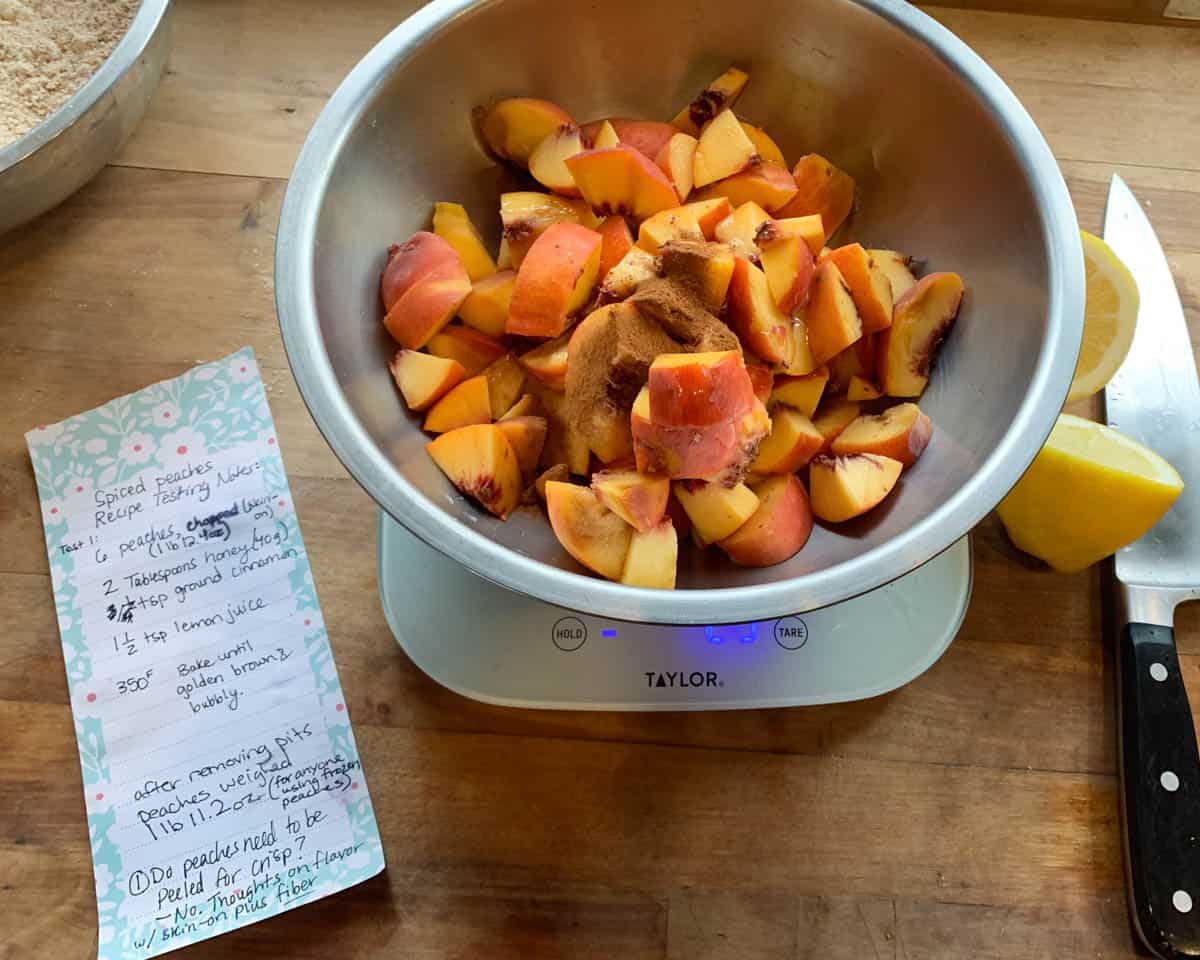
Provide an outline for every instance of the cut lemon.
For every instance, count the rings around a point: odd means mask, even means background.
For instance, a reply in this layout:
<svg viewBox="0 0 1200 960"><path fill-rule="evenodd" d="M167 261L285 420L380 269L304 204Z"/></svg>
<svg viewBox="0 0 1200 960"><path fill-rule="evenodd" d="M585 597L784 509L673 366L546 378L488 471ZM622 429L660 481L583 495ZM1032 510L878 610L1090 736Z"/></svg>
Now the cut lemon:
<svg viewBox="0 0 1200 960"><path fill-rule="evenodd" d="M1122 364L1133 340L1139 305L1139 295L1135 280L1126 266L1103 240L1089 233L1081 231L1086 273L1086 300L1085 323L1080 353L1068 397L1073 400L1092 395L1102 390Z"/></svg>
<svg viewBox="0 0 1200 960"><path fill-rule="evenodd" d="M997 509L1014 545L1062 572L1079 571L1142 536L1164 515L1183 489L1183 481L1173 467L1154 452L1105 425L1063 413L1059 417L1047 441L1022 478Z"/></svg>

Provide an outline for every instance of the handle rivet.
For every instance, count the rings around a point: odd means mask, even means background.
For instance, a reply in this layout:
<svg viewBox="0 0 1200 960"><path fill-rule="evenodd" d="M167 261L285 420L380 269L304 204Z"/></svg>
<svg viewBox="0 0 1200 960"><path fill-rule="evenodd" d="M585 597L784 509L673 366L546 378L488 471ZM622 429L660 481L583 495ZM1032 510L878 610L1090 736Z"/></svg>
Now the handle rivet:
<svg viewBox="0 0 1200 960"><path fill-rule="evenodd" d="M1178 890L1173 893L1172 899L1172 903L1176 910L1181 913L1187 913L1191 911L1193 904L1191 896L1185 891Z"/></svg>
<svg viewBox="0 0 1200 960"><path fill-rule="evenodd" d="M1162 787L1169 792L1174 792L1178 790L1180 783L1178 776L1172 771L1164 771L1160 776L1160 782Z"/></svg>
<svg viewBox="0 0 1200 960"><path fill-rule="evenodd" d="M1168 672L1165 666L1157 661L1149 665L1149 673L1152 679L1158 682L1162 682L1166 680Z"/></svg>

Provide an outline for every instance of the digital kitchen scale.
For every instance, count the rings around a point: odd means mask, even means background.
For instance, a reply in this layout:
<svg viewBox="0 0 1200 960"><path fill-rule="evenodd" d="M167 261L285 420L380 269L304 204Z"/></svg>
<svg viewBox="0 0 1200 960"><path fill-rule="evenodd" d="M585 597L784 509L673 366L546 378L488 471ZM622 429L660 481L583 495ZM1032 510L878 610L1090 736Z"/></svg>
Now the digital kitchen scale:
<svg viewBox="0 0 1200 960"><path fill-rule="evenodd" d="M971 589L971 550L966 536L933 560L895 581L856 598L816 610L752 623L674 626L605 619L559 607L495 586L422 542L382 511L378 536L380 593L386 618L401 648L429 677L457 693L486 703L527 708L610 710L719 710L806 705L863 699L888 692L918 677L942 655L963 622Z"/></svg>

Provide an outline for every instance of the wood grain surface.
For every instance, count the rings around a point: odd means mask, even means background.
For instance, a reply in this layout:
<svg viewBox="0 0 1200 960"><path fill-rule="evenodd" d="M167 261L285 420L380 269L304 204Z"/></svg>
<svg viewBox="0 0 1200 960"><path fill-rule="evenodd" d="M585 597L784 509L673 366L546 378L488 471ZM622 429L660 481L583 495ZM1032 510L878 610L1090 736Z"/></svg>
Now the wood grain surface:
<svg viewBox="0 0 1200 960"><path fill-rule="evenodd" d="M857 704L732 714L583 714L510 711L470 702L434 685L397 651L376 601L373 507L323 444L300 400L280 345L272 301L274 231L287 175L307 129L347 68L416 5L412 0L180 0L171 65L145 121L115 164L64 206L0 242L0 619L0 958L96 956L95 906L80 777L35 491L21 434L250 343L257 350L385 844L389 870L361 887L180 953L180 957L727 958L1079 958L1135 956L1123 895L1114 753L1112 656L1103 641L1100 571L1054 577L1015 553L992 517L975 532L975 595L961 636L926 676L888 696ZM1117 169L1146 203L1172 263L1189 319L1200 324L1200 31L1188 28L935 8L930 11L985 56L1022 98L1059 157L1084 228L1098 229L1108 178ZM1200 618L1181 610L1179 636L1189 683L1200 677Z"/></svg>

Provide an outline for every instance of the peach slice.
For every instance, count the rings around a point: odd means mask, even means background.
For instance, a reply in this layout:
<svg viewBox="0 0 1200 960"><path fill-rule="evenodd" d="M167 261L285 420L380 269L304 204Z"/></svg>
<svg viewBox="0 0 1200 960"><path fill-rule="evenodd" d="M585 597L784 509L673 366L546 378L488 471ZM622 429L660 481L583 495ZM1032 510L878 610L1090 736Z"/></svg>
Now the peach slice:
<svg viewBox="0 0 1200 960"><path fill-rule="evenodd" d="M803 318L799 316L792 316L789 333L788 356L779 364L779 371L787 375L800 376L809 374L817 369L818 365L813 357L809 342L808 330Z"/></svg>
<svg viewBox="0 0 1200 960"><path fill-rule="evenodd" d="M780 310L785 314L791 315L806 302L815 267L811 251L802 238L796 235L783 234L778 236L771 232L765 239L760 229L758 243L763 271L767 279L771 294Z"/></svg>
<svg viewBox="0 0 1200 960"><path fill-rule="evenodd" d="M488 383L492 420L499 419L521 396L526 376L525 372L512 355L506 354L481 371Z"/></svg>
<svg viewBox="0 0 1200 960"><path fill-rule="evenodd" d="M631 147L653 161L673 135L679 131L673 126L659 121L655 121L621 118L610 118L605 120L591 122L583 126L584 134L596 149L604 148L622 143ZM607 131L612 131L611 143Z"/></svg>
<svg viewBox="0 0 1200 960"><path fill-rule="evenodd" d="M655 358L649 369L648 382L651 420L654 424L672 427L703 427L740 417L753 406L755 394L740 351L728 351L681 354L664 354Z"/></svg>
<svg viewBox="0 0 1200 960"><path fill-rule="evenodd" d="M558 463L546 469L535 479L534 486L536 495L544 504L546 500L545 488L547 483L555 481L562 482L570 482L570 472L565 463Z"/></svg>
<svg viewBox="0 0 1200 960"><path fill-rule="evenodd" d="M782 209L796 193L795 182L786 167L771 163L762 162L752 164L743 171L710 184L697 191L693 196L697 202L724 196L735 207L748 202L753 202L770 212Z"/></svg>
<svg viewBox="0 0 1200 960"><path fill-rule="evenodd" d="M516 454L501 428L493 424L480 424L461 427L444 433L426 445L426 449L439 468L461 492L475 499L486 509L502 519L506 519L519 502L523 487L520 469Z"/></svg>
<svg viewBox="0 0 1200 960"><path fill-rule="evenodd" d="M509 334L550 338L560 335L569 324L569 318L584 306L592 294L598 272L602 241L599 234L577 224L559 223L549 227L531 246L517 275L513 290L506 329Z"/></svg>
<svg viewBox="0 0 1200 960"><path fill-rule="evenodd" d="M586 438L570 424L564 396L560 393L546 389L538 395L544 408L548 429L547 438L540 459L541 465L548 466L558 463L565 463L571 473L583 476L589 474L591 451Z"/></svg>
<svg viewBox="0 0 1200 960"><path fill-rule="evenodd" d="M717 224L715 228L716 239L730 245L736 255L747 258L753 262L758 260L759 254L756 239L762 225L770 221L771 217L761 206L753 202L748 202L740 206L728 217Z"/></svg>
<svg viewBox="0 0 1200 960"><path fill-rule="evenodd" d="M755 395L762 404L767 405L773 391L775 375L771 369L761 364L753 363L746 363L746 369Z"/></svg>
<svg viewBox="0 0 1200 960"><path fill-rule="evenodd" d="M573 123L572 119L563 109L548 101L534 98L519 97L501 100L488 109L476 112L478 128L485 145L494 155L522 166L526 165L535 149L544 139L564 125Z"/></svg>
<svg viewBox="0 0 1200 960"><path fill-rule="evenodd" d="M592 149L607 149L616 146L620 143L620 139L612 123L608 120L603 120L594 126L594 134L592 138Z"/></svg>
<svg viewBox="0 0 1200 960"><path fill-rule="evenodd" d="M856 402L879 399L883 395L874 382L856 373L851 378L847 388L846 395L847 400Z"/></svg>
<svg viewBox="0 0 1200 960"><path fill-rule="evenodd" d="M384 324L389 333L403 348L416 349L426 344L452 317L471 289L470 279L456 251L444 239L423 231L416 234L402 245L392 247L381 281L381 292L386 308Z"/></svg>
<svg viewBox="0 0 1200 960"><path fill-rule="evenodd" d="M772 220L760 226L754 241L761 246L780 235L798 236L805 242L814 258L823 250L825 237L822 217L818 214Z"/></svg>
<svg viewBox="0 0 1200 960"><path fill-rule="evenodd" d="M763 128L754 125L744 120L740 120L741 125L747 136L753 142L757 154L763 162L774 164L786 168L787 164L783 152L776 143Z"/></svg>
<svg viewBox="0 0 1200 960"><path fill-rule="evenodd" d="M861 409L859 404L847 401L834 401L821 407L818 413L812 419L813 425L823 437L823 444L820 452L825 453L830 449L832 444L845 428L860 415Z"/></svg>
<svg viewBox="0 0 1200 960"><path fill-rule="evenodd" d="M633 532L620 581L624 585L655 589L675 589L678 548L678 540L675 528L670 519L664 519L651 530Z"/></svg>
<svg viewBox="0 0 1200 960"><path fill-rule="evenodd" d="M816 214L821 214L826 240L833 235L849 213L853 205L855 189L854 179L818 154L810 154L801 158L792 171L797 187L797 192L790 202L779 213L781 219Z"/></svg>
<svg viewBox="0 0 1200 960"><path fill-rule="evenodd" d="M903 467L899 461L883 456L862 453L843 456L820 456L811 461L809 473L812 511L819 519L833 523L842 522L861 515L880 503L895 486Z"/></svg>
<svg viewBox="0 0 1200 960"><path fill-rule="evenodd" d="M869 249L868 253L879 268L889 280L892 291L893 301L899 300L917 281L911 269L912 257L895 251L883 249Z"/></svg>
<svg viewBox="0 0 1200 960"><path fill-rule="evenodd" d="M585 202L534 191L517 191L502 194L500 198L500 212L503 229L502 248L507 246L512 267L519 267L531 246L542 233L552 225L558 223L575 223L594 228L599 223Z"/></svg>
<svg viewBox="0 0 1200 960"><path fill-rule="evenodd" d="M688 240L703 241L703 235L693 213L687 207L681 206L659 212L643 221L639 229L637 245L652 255L658 253L662 245L677 240Z"/></svg>
<svg viewBox="0 0 1200 960"><path fill-rule="evenodd" d="M654 158L655 163L671 181L681 201L686 200L693 187L693 171L694 157L698 141L695 137L679 132L675 132Z"/></svg>
<svg viewBox="0 0 1200 960"><path fill-rule="evenodd" d="M465 272L461 259L453 246L441 237L427 231L418 231L402 244L393 245L389 248L387 262L381 276L381 295L385 312L389 312L401 297L419 281L429 276L452 277Z"/></svg>
<svg viewBox="0 0 1200 960"><path fill-rule="evenodd" d="M462 365L454 359L435 357L425 353L404 349L398 352L389 367L395 381L402 394L409 409L416 411L425 410L465 378L466 372Z"/></svg>
<svg viewBox="0 0 1200 960"><path fill-rule="evenodd" d="M606 508L590 488L552 480L545 484L546 502L550 523L559 542L583 566L611 580L619 580L623 571L633 529L617 515Z"/></svg>
<svg viewBox="0 0 1200 960"><path fill-rule="evenodd" d="M724 244L683 240L668 242L660 251L661 269L663 276L683 285L696 292L707 307L715 313L720 313L724 305L735 264L733 252Z"/></svg>
<svg viewBox="0 0 1200 960"><path fill-rule="evenodd" d="M716 542L730 536L758 510L759 499L749 487L742 482L730 487L717 483L709 483L698 481L678 481L672 485L672 491L685 510L692 526L693 533L706 543Z"/></svg>
<svg viewBox="0 0 1200 960"><path fill-rule="evenodd" d="M785 405L780 405L772 412L772 428L770 434L760 444L757 456L750 466L751 474L778 474L793 473L805 465L820 451L824 444L824 438L806 415Z"/></svg>
<svg viewBox="0 0 1200 960"><path fill-rule="evenodd" d="M825 367L820 367L811 373L799 376L783 375L776 375L770 398L770 405L783 404L799 411L807 417L812 418L816 410L829 378L829 370Z"/></svg>
<svg viewBox="0 0 1200 960"><path fill-rule="evenodd" d="M749 167L757 155L753 143L745 133L732 110L726 109L717 114L701 131L694 156L693 169L693 187L699 188L734 175Z"/></svg>
<svg viewBox="0 0 1200 960"><path fill-rule="evenodd" d="M459 307L458 314L464 324L492 337L504 335L516 272L511 270L503 270L475 282L471 291Z"/></svg>
<svg viewBox="0 0 1200 960"><path fill-rule="evenodd" d="M637 530L644 532L652 529L662 521L666 510L670 491L670 481L665 477L642 474L634 470L607 470L593 474L591 484L603 504Z"/></svg>
<svg viewBox="0 0 1200 960"><path fill-rule="evenodd" d="M746 346L762 359L772 363L784 362L791 354L791 321L778 308L772 296L766 276L760 269L741 256L735 258L735 265L729 288L729 317L732 325Z"/></svg>
<svg viewBox="0 0 1200 960"><path fill-rule="evenodd" d="M643 220L662 210L678 206L679 200L674 188L663 172L641 153L629 146L622 144L611 148L585 151L568 159L566 163L584 197L594 210L602 215L621 214Z"/></svg>
<svg viewBox="0 0 1200 960"><path fill-rule="evenodd" d="M672 119L672 125L686 133L695 136L720 112L734 105L749 79L749 74L736 67L730 67L710 83L685 107Z"/></svg>
<svg viewBox="0 0 1200 960"><path fill-rule="evenodd" d="M602 239L601 255L598 273L598 278L602 283L611 269L618 264L634 245L634 239L627 223L623 217L614 215L604 219L597 229Z"/></svg>
<svg viewBox="0 0 1200 960"><path fill-rule="evenodd" d="M691 202L685 205L692 211L706 240L712 241L718 239L716 235L716 228L719 223L732 214L733 208L727 197L717 197L709 200Z"/></svg>
<svg viewBox="0 0 1200 960"><path fill-rule="evenodd" d="M905 467L912 466L923 452L932 436L932 422L915 404L910 402L892 407L880 414L872 416L860 416L850 423L832 443L830 451L836 455L865 453L887 457L900 462Z"/></svg>
<svg viewBox="0 0 1200 960"><path fill-rule="evenodd" d="M627 411L606 406L593 409L587 419L586 430L575 431L586 441L589 451L605 466L631 461L633 457L633 446L632 429Z"/></svg>
<svg viewBox="0 0 1200 960"><path fill-rule="evenodd" d="M472 282L478 281L495 273L497 268L465 208L458 203L436 202L432 219L434 233L447 241L457 252Z"/></svg>
<svg viewBox="0 0 1200 960"><path fill-rule="evenodd" d="M789 474L770 478L754 485L753 490L760 502L754 514L743 523L735 533L718 542L718 546L736 563L743 566L768 566L785 561L801 550L809 539L813 524L813 510L804 487L797 477Z"/></svg>
<svg viewBox="0 0 1200 960"><path fill-rule="evenodd" d="M571 331L567 332L542 344L519 357L518 361L528 373L551 388L560 392L564 390L568 359L568 347Z"/></svg>
<svg viewBox="0 0 1200 960"><path fill-rule="evenodd" d="M566 159L588 148L580 130L573 122L560 127L541 141L529 156L529 171L541 184L554 192L568 196L580 196L579 190L570 171L565 164Z"/></svg>
<svg viewBox="0 0 1200 960"><path fill-rule="evenodd" d="M660 263L658 258L639 247L633 246L617 264L610 269L601 286L599 299L602 304L624 299L632 295L642 283L656 278L659 273Z"/></svg>
<svg viewBox="0 0 1200 960"><path fill-rule="evenodd" d="M829 388L831 392L846 393L852 380L857 377L873 382L876 372L876 352L875 335L867 334L827 362L830 372Z"/></svg>
<svg viewBox="0 0 1200 960"><path fill-rule="evenodd" d="M504 346L493 338L473 329L456 325L446 326L440 333L430 339L426 349L431 355L455 359L463 366L468 377L473 377L501 357L507 352Z"/></svg>
<svg viewBox="0 0 1200 960"><path fill-rule="evenodd" d="M964 293L962 280L956 273L940 272L924 276L896 302L892 325L880 333L877 347L878 369L881 388L885 394L895 397L918 397L928 384L930 369L942 342L950 330L958 314Z"/></svg>
<svg viewBox="0 0 1200 960"><path fill-rule="evenodd" d="M501 421L523 416L540 416L541 407L537 397L530 393L525 393L498 419Z"/></svg>
<svg viewBox="0 0 1200 960"><path fill-rule="evenodd" d="M867 252L859 243L853 243L834 249L827 258L837 266L848 287L861 319L863 332L868 333L884 329L891 325L893 304L891 282Z"/></svg>
<svg viewBox="0 0 1200 960"><path fill-rule="evenodd" d="M803 317L808 332L808 341L814 361L821 365L861 338L862 324L847 286L836 265L827 259L817 265L812 278L808 300Z"/></svg>
<svg viewBox="0 0 1200 960"><path fill-rule="evenodd" d="M444 433L465 426L490 423L492 419L492 410L488 390L488 379L481 375L463 381L440 398L428 412L423 427L425 431L432 433Z"/></svg>
<svg viewBox="0 0 1200 960"><path fill-rule="evenodd" d="M517 458L521 474L526 483L531 482L534 478L541 453L547 434L547 422L545 418L536 416L518 416L501 420L496 424L509 442Z"/></svg>

